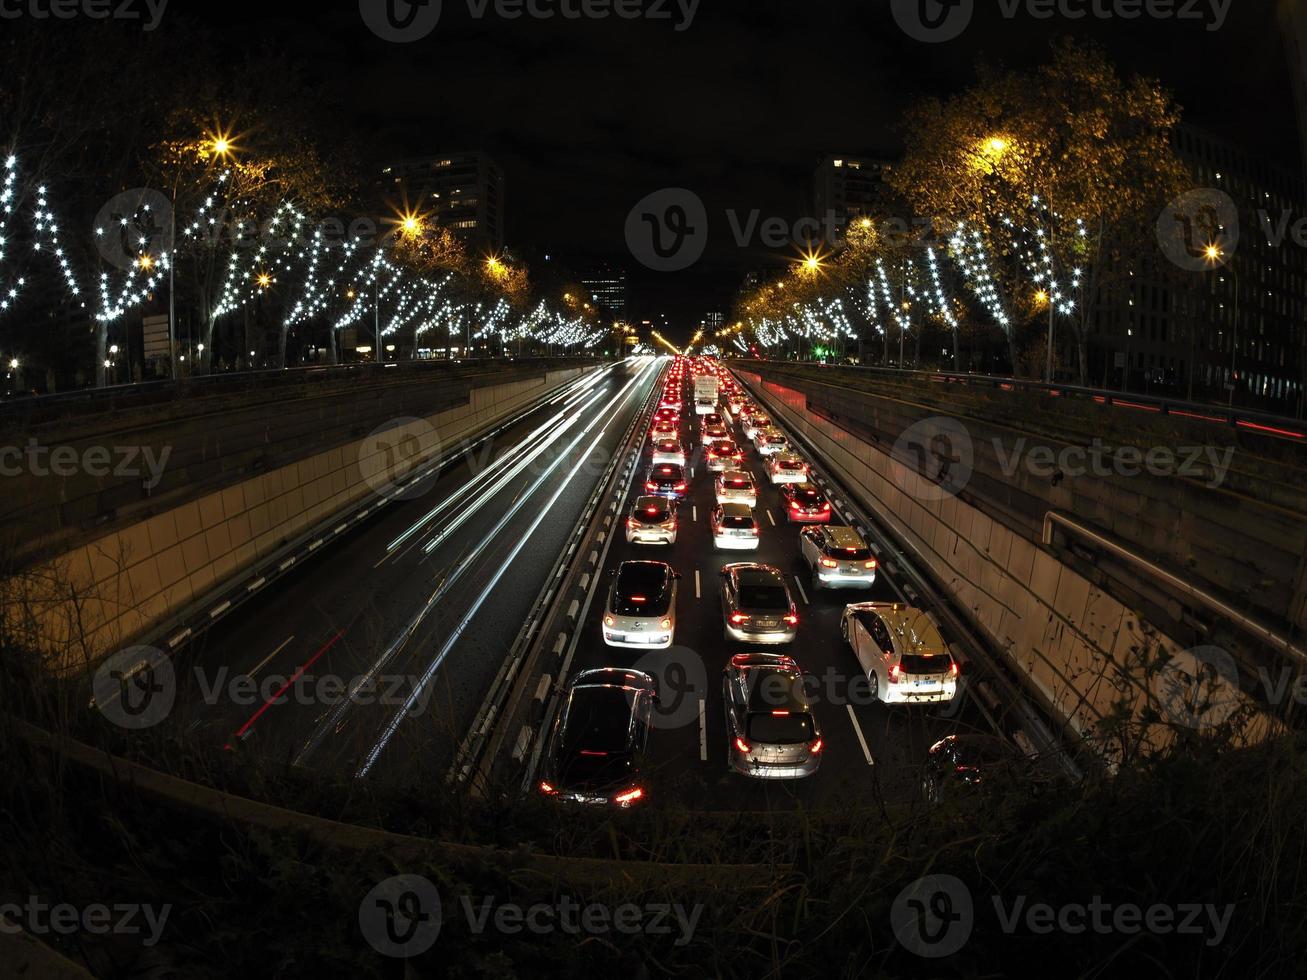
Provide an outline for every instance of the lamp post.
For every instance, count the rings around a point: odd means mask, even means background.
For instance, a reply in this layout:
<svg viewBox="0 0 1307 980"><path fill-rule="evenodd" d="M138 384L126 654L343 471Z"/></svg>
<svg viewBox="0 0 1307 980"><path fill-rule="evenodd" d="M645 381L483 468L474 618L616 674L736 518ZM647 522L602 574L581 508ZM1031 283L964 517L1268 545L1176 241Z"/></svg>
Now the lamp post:
<svg viewBox="0 0 1307 980"><path fill-rule="evenodd" d="M1228 385L1229 395L1228 405L1232 408L1237 382L1237 366L1239 319L1239 293L1237 269L1230 263L1228 267L1232 282L1233 299L1232 306L1233 310L1231 362ZM1204 251L1204 256L1208 262L1214 265L1224 262L1226 255L1218 244L1209 244Z"/></svg>

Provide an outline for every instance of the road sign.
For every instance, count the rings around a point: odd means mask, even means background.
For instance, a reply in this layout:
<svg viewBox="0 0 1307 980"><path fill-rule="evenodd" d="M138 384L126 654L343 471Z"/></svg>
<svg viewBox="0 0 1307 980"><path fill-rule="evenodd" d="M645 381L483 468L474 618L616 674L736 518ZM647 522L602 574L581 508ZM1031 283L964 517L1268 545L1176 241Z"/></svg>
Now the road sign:
<svg viewBox="0 0 1307 980"><path fill-rule="evenodd" d="M169 340L169 315L162 315L148 316L143 319L143 344L144 356L146 360L157 358L169 358L171 354Z"/></svg>

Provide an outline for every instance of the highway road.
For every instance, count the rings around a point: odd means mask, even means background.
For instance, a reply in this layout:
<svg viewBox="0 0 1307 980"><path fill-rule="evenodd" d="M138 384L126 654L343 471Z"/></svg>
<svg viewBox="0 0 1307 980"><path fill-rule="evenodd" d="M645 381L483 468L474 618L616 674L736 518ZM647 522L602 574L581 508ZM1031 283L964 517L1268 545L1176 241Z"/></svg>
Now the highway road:
<svg viewBox="0 0 1307 980"><path fill-rule="evenodd" d="M856 658L840 636L840 616L846 602L907 601L897 558L879 569L873 589L813 592L798 550L799 526L787 523L778 489L770 484L761 457L741 432L737 419L730 422L731 435L745 450L745 465L760 490L756 515L762 530L757 552L715 552L709 522L714 503L713 478L703 460L687 371L680 436L691 457L690 489L680 506L678 538L672 547L628 544L623 534L615 535L605 558L596 595L580 628L567 675L601 666L637 667L657 677L662 699L651 740L647 798L651 805L671 802L694 809L768 810L794 806L871 805L875 800L904 801L918 797L922 763L931 744L950 733L992 732L1008 723L998 717L993 725L966 690L948 705L887 706L870 700ZM791 655L811 677L809 688L826 743L817 774L802 780L755 780L729 772L721 676L730 656L753 648ZM675 643L669 651L646 651L607 647L600 632L610 578L621 562L634 559L667 561L680 575ZM757 648L724 640L718 581L723 565L743 560L771 564L784 572L801 617L796 641L786 646ZM642 463L625 497L622 519L640 494L651 451L645 438ZM893 551L868 515L852 515L871 532L869 543L884 556ZM831 486L830 476L800 447L816 478ZM827 494L848 509L848 503L838 491Z"/></svg>
<svg viewBox="0 0 1307 980"><path fill-rule="evenodd" d="M194 642L178 660L178 701L171 722L230 748L348 775L406 781L441 778L613 452L617 451L635 413L643 408L663 363L649 358L628 360L577 380L483 445L472 445L415 494L407 494L294 570L273 590L235 611Z"/></svg>

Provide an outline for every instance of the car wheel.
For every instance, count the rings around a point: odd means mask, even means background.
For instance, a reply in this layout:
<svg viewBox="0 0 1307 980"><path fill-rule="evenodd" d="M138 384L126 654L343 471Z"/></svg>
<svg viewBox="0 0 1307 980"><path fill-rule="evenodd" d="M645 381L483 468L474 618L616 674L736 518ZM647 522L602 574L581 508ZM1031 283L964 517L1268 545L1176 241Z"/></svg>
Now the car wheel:
<svg viewBox="0 0 1307 980"><path fill-rule="evenodd" d="M845 643L850 643L850 634L848 620L847 616L841 616L841 635Z"/></svg>
<svg viewBox="0 0 1307 980"><path fill-rule="evenodd" d="M868 675L868 680L869 700L873 702L879 701L878 681L878 677L874 671Z"/></svg>

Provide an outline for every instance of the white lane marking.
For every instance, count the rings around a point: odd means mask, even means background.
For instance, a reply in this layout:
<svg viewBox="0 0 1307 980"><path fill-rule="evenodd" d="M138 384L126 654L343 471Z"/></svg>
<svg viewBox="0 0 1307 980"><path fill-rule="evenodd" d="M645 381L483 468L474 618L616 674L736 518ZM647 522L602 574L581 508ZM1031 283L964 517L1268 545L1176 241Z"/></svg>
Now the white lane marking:
<svg viewBox="0 0 1307 980"><path fill-rule="evenodd" d="M874 766L875 763L853 709L852 704L846 704L846 708L848 712L850 719L867 762L869 766Z"/></svg>
<svg viewBox="0 0 1307 980"><path fill-rule="evenodd" d="M700 572L697 568L694 573L695 585L695 591L696 599L701 599L701 585Z"/></svg>
<svg viewBox="0 0 1307 980"><path fill-rule="evenodd" d="M697 523L697 506L692 504L692 520Z"/></svg>
<svg viewBox="0 0 1307 980"><path fill-rule="evenodd" d="M700 755L701 761L707 761L707 743L706 720L706 712L705 699L700 698L698 706L700 733Z"/></svg>
<svg viewBox="0 0 1307 980"><path fill-rule="evenodd" d="M294 639L294 634L284 641L270 654L251 671L246 675L253 679L258 673L265 666Z"/></svg>
<svg viewBox="0 0 1307 980"><path fill-rule="evenodd" d="M769 508L766 512L770 522L773 527L777 526L775 519Z"/></svg>
<svg viewBox="0 0 1307 980"><path fill-rule="evenodd" d="M794 575L793 577L805 604L811 604L802 583L797 575Z"/></svg>

